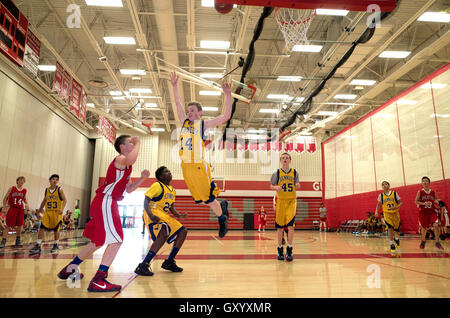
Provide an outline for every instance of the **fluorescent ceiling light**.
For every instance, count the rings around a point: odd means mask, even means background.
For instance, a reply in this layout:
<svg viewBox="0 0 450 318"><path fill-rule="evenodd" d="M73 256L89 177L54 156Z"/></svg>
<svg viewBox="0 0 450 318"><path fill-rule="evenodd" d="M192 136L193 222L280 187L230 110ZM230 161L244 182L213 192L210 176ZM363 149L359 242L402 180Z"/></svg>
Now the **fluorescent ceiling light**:
<svg viewBox="0 0 450 318"><path fill-rule="evenodd" d="M159 106L155 103L146 103L144 104L146 108L156 108Z"/></svg>
<svg viewBox="0 0 450 318"><path fill-rule="evenodd" d="M89 6L98 6L115 7L123 7L123 5L122 0L85 0L86 4Z"/></svg>
<svg viewBox="0 0 450 318"><path fill-rule="evenodd" d="M436 89L441 89L447 86L447 84L441 83L432 83L432 84L429 82L425 84L420 87L420 88L429 89L431 88Z"/></svg>
<svg viewBox="0 0 450 318"><path fill-rule="evenodd" d="M355 79L349 84L352 85L356 85L369 86L373 86L376 82L376 80L365 80L359 79Z"/></svg>
<svg viewBox="0 0 450 318"><path fill-rule="evenodd" d="M274 113L278 114L279 112L279 110L277 109L260 109L259 112L262 113Z"/></svg>
<svg viewBox="0 0 450 318"><path fill-rule="evenodd" d="M424 12L418 19L418 21L435 22L447 23L450 22L450 14L449 14L445 12Z"/></svg>
<svg viewBox="0 0 450 318"><path fill-rule="evenodd" d="M336 116L338 113L339 112L331 111L320 111L316 114L323 116Z"/></svg>
<svg viewBox="0 0 450 318"><path fill-rule="evenodd" d="M432 114L431 113L430 118L438 117L436 118L446 118L450 117L450 114L438 114L434 115L436 114Z"/></svg>
<svg viewBox="0 0 450 318"><path fill-rule="evenodd" d="M250 129L246 131L249 133L255 134L262 133L266 133L268 132L264 129L260 129L258 130L254 129Z"/></svg>
<svg viewBox="0 0 450 318"><path fill-rule="evenodd" d="M310 136L313 134L310 132L302 132L304 131L300 132L300 134L298 135L305 136Z"/></svg>
<svg viewBox="0 0 450 318"><path fill-rule="evenodd" d="M397 101L397 104L400 105L414 105L418 103L418 101L413 100L409 100L401 99Z"/></svg>
<svg viewBox="0 0 450 318"><path fill-rule="evenodd" d="M199 95L208 96L220 96L221 94L221 92L219 91L207 91L201 90L203 91L199 91Z"/></svg>
<svg viewBox="0 0 450 318"><path fill-rule="evenodd" d="M340 16L346 16L349 12L350 11L346 10L328 9L316 9L316 14L319 15L323 15Z"/></svg>
<svg viewBox="0 0 450 318"><path fill-rule="evenodd" d="M125 100L125 97L123 96L117 96L113 97L113 100Z"/></svg>
<svg viewBox="0 0 450 318"><path fill-rule="evenodd" d="M203 8L204 7L215 7L215 1L213 0L202 0L201 4ZM235 8L238 6L235 4L232 6Z"/></svg>
<svg viewBox="0 0 450 318"><path fill-rule="evenodd" d="M364 87L362 86L356 86L355 85L354 90L364 90Z"/></svg>
<svg viewBox="0 0 450 318"><path fill-rule="evenodd" d="M56 71L56 66L54 65L38 65L38 69L41 71L45 71L52 72Z"/></svg>
<svg viewBox="0 0 450 318"><path fill-rule="evenodd" d="M205 111L218 111L218 107L202 107L202 110Z"/></svg>
<svg viewBox="0 0 450 318"><path fill-rule="evenodd" d="M146 75L146 71L145 70L137 69L120 69L121 74L124 75Z"/></svg>
<svg viewBox="0 0 450 318"><path fill-rule="evenodd" d="M131 93L152 93L152 89L146 88L130 88L129 91Z"/></svg>
<svg viewBox="0 0 450 318"><path fill-rule="evenodd" d="M112 96L123 96L122 92L120 91L109 91L109 94ZM129 95L129 92L127 91L124 92L126 93L124 94Z"/></svg>
<svg viewBox="0 0 450 318"><path fill-rule="evenodd" d="M285 81L300 82L302 78L301 76L278 76L277 81Z"/></svg>
<svg viewBox="0 0 450 318"><path fill-rule="evenodd" d="M141 77L137 76L132 76L132 78L130 78L134 81L138 81L141 80Z"/></svg>
<svg viewBox="0 0 450 318"><path fill-rule="evenodd" d="M284 94L270 94L266 96L268 97L267 98L271 99L275 99L288 100L292 98L291 96Z"/></svg>
<svg viewBox="0 0 450 318"><path fill-rule="evenodd" d="M292 51L297 52L320 52L323 47L324 46L316 45L295 45L292 50Z"/></svg>
<svg viewBox="0 0 450 318"><path fill-rule="evenodd" d="M228 49L230 46L230 42L228 41L217 41L201 40L200 42L200 46L201 48L214 49Z"/></svg>
<svg viewBox="0 0 450 318"><path fill-rule="evenodd" d="M86 106L88 107L95 108L95 104L93 103L87 103Z"/></svg>
<svg viewBox="0 0 450 318"><path fill-rule="evenodd" d="M297 97L295 101L298 102L302 102L306 99L303 97L298 97L298 99Z"/></svg>
<svg viewBox="0 0 450 318"><path fill-rule="evenodd" d="M203 78L222 78L223 76L223 74L217 73L204 73L200 74L200 77Z"/></svg>
<svg viewBox="0 0 450 318"><path fill-rule="evenodd" d="M152 128L150 129L154 132L163 132L166 130L163 128Z"/></svg>
<svg viewBox="0 0 450 318"><path fill-rule="evenodd" d="M135 45L136 43L134 38L132 37L104 37L104 41L108 44L127 45Z"/></svg>
<svg viewBox="0 0 450 318"><path fill-rule="evenodd" d="M411 52L407 51L384 51L378 56L381 58L405 58L411 54Z"/></svg>
<svg viewBox="0 0 450 318"><path fill-rule="evenodd" d="M336 99L350 99L348 100L354 99L358 96L357 95L351 94L339 94L334 97Z"/></svg>

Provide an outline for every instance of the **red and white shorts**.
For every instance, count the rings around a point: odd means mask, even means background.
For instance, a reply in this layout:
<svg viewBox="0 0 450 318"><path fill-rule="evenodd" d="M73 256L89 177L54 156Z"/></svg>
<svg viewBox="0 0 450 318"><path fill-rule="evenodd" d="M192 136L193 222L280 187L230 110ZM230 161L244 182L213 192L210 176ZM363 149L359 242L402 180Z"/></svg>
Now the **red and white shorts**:
<svg viewBox="0 0 450 318"><path fill-rule="evenodd" d="M97 246L101 246L106 244L121 243L123 240L123 235L122 224L119 212L117 201L108 195L102 194L97 194L93 200L90 207L90 213L91 219L87 224L83 234L87 238L88 238Z"/></svg>
<svg viewBox="0 0 450 318"><path fill-rule="evenodd" d="M10 207L7 212L6 219L6 225L10 227L19 226L23 226L24 222L24 209L22 208Z"/></svg>
<svg viewBox="0 0 450 318"><path fill-rule="evenodd" d="M422 228L427 229L433 227L433 224L438 222L438 215L434 212L430 211L426 211L420 210L419 213L419 221Z"/></svg>
<svg viewBox="0 0 450 318"><path fill-rule="evenodd" d="M326 222L327 220L327 218L325 217L320 217L320 221L322 222Z"/></svg>

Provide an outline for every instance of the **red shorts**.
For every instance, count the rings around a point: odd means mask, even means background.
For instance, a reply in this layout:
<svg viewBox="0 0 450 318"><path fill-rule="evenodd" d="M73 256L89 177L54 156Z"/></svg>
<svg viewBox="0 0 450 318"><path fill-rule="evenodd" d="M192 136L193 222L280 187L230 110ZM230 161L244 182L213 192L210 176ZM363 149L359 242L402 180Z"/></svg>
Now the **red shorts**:
<svg viewBox="0 0 450 318"><path fill-rule="evenodd" d="M259 224L262 225L266 225L266 219L259 219Z"/></svg>
<svg viewBox="0 0 450 318"><path fill-rule="evenodd" d="M327 218L325 217L321 218L323 217L320 217L320 221L322 222L326 222L327 220Z"/></svg>
<svg viewBox="0 0 450 318"><path fill-rule="evenodd" d="M10 227L19 226L23 226L24 222L24 212L25 212L23 208L10 207L7 212L6 219L6 225Z"/></svg>
<svg viewBox="0 0 450 318"><path fill-rule="evenodd" d="M82 236L88 238L97 246L101 246L106 244L119 243L123 242L123 235L122 224L119 212L117 201L108 195L101 194L97 194L93 200L90 207L90 213L91 219L87 224Z"/></svg>
<svg viewBox="0 0 450 318"><path fill-rule="evenodd" d="M433 222L434 224L438 219L438 215L434 212L430 211L426 211L420 210L419 213L419 221L422 228L427 229L433 226Z"/></svg>

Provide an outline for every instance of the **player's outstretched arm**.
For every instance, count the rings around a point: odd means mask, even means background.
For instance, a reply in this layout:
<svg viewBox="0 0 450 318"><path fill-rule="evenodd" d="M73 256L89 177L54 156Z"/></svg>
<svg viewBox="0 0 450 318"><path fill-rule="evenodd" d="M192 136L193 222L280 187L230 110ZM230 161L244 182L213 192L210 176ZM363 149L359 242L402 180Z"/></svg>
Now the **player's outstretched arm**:
<svg viewBox="0 0 450 318"><path fill-rule="evenodd" d="M139 153L140 145L140 140L138 136L134 136L132 137L131 138L131 143L134 145L132 150L126 155L119 155L116 160L115 163L116 168L121 169L123 169L128 166L133 165L136 161Z"/></svg>
<svg viewBox="0 0 450 318"><path fill-rule="evenodd" d="M174 206L174 204L172 204L170 208L171 213L176 217L180 218L180 217L184 218L188 215L186 214L182 214L178 213L178 210L177 212Z"/></svg>
<svg viewBox="0 0 450 318"><path fill-rule="evenodd" d="M375 217L378 217L378 210L379 210L381 206L381 202L378 201L377 204L376 208L374 213Z"/></svg>
<svg viewBox="0 0 450 318"><path fill-rule="evenodd" d="M226 97L225 109L225 113L222 115L210 120L206 120L205 123L205 130L218 126L226 122L231 118L232 106L232 97L231 88L230 84L226 83L221 86Z"/></svg>
<svg viewBox="0 0 450 318"><path fill-rule="evenodd" d="M150 172L147 170L143 170L141 173L141 177L134 183L129 182L126 188L126 192L129 193L133 192L134 191L150 176Z"/></svg>
<svg viewBox="0 0 450 318"><path fill-rule="evenodd" d="M177 76L176 72L172 72L170 75L170 79L169 80L172 85L177 111L179 121L182 123L186 120L186 116L185 111L181 102L181 99L179 94L178 85L178 81L179 77Z"/></svg>

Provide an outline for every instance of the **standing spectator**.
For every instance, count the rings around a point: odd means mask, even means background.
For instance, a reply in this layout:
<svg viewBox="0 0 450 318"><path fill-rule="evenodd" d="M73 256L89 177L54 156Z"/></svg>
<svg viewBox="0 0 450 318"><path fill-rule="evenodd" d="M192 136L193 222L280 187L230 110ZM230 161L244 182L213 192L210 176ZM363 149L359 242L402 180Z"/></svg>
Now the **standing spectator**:
<svg viewBox="0 0 450 318"><path fill-rule="evenodd" d="M75 229L78 229L79 221L80 216L81 212L78 206L74 209L74 223Z"/></svg>
<svg viewBox="0 0 450 318"><path fill-rule="evenodd" d="M267 215L265 211L263 206L261 206L261 208L258 214L259 214L259 223L258 232L260 232L262 226L262 231L265 232L265 228Z"/></svg>
<svg viewBox="0 0 450 318"><path fill-rule="evenodd" d="M65 216L64 214L63 221L64 229L69 230L73 230L73 225L72 212L68 210L67 209Z"/></svg>
<svg viewBox="0 0 450 318"><path fill-rule="evenodd" d="M443 248L439 241L440 233L440 223L438 215L435 211L434 205L438 204L439 200L434 190L430 189L430 179L426 176L421 179L423 187L424 188L418 191L415 200L415 204L420 208L419 215L419 220L421 227L421 239L420 248L425 249L426 234L428 230L432 228L434 232L436 241L435 246L439 249L443 250Z"/></svg>
<svg viewBox="0 0 450 318"><path fill-rule="evenodd" d="M322 231L322 224L324 227L324 231L327 231L326 221L327 219L327 209L325 208L323 203L322 202L319 210L320 214L319 232L320 231Z"/></svg>
<svg viewBox="0 0 450 318"><path fill-rule="evenodd" d="M447 227L450 226L449 218L448 215L448 211L444 202L443 201L439 201L440 214L441 222L441 240L445 240L447 236Z"/></svg>

